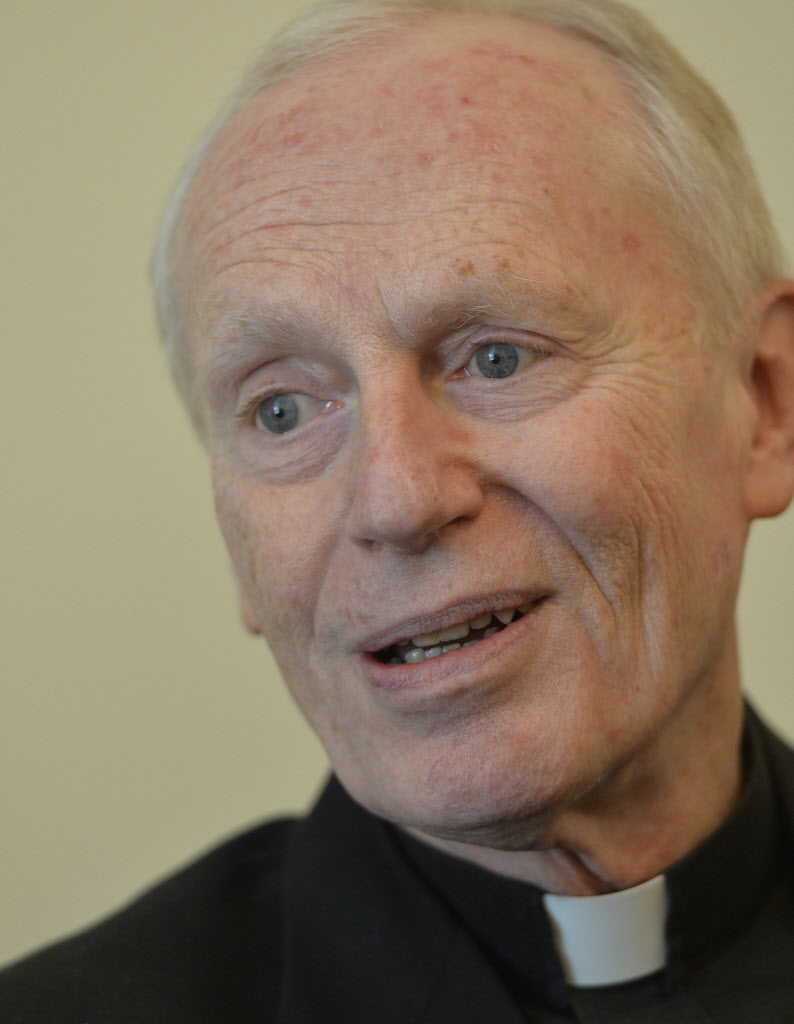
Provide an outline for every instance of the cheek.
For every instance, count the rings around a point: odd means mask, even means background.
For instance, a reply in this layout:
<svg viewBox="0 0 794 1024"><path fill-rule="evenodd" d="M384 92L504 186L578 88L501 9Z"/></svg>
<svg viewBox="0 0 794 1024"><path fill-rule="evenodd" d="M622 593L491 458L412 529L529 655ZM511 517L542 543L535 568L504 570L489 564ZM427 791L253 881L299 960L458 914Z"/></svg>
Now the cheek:
<svg viewBox="0 0 794 1024"><path fill-rule="evenodd" d="M530 423L523 437L514 438L509 447L499 452L505 474L513 487L531 501L566 536L588 538L591 545L610 545L626 533L628 521L639 511L637 506L645 499L637 481L647 472L647 457L625 429L619 429L613 413L600 409L596 403L581 401L581 409L561 408Z"/></svg>
<svg viewBox="0 0 794 1024"><path fill-rule="evenodd" d="M307 502L295 497L289 488L261 487L246 481L232 480L220 473L213 473L217 517L232 561L236 578L249 616L272 646L282 646L284 641L310 630L315 595L322 570L317 564L317 539L312 537L311 528L316 519L306 513Z"/></svg>
<svg viewBox="0 0 794 1024"><path fill-rule="evenodd" d="M616 401L616 390L606 390L577 398L529 424L526 433L501 456L508 481L538 508L566 549L595 578L600 591L614 603L637 599L642 588L691 586L690 572L713 573L716 564L724 571L730 559L731 539L724 534L719 511L719 501L731 499L714 491L726 474L718 432L708 430L697 436L683 411L648 394L644 402Z"/></svg>

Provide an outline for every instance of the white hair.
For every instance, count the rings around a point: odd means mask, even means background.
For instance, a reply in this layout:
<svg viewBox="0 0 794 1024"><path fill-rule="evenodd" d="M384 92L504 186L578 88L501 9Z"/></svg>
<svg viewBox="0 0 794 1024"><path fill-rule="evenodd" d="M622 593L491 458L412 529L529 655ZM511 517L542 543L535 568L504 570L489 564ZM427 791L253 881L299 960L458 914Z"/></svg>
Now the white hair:
<svg viewBox="0 0 794 1024"><path fill-rule="evenodd" d="M180 279L180 222L193 183L213 142L234 115L265 90L306 65L335 56L343 48L439 12L502 14L548 25L585 40L604 53L616 69L634 103L636 143L651 189L697 291L706 301L710 334L725 337L734 337L747 302L758 286L785 274L785 261L753 170L732 116L722 100L642 14L614 0L329 0L296 18L262 50L210 127L183 170L163 216L153 258L153 278L157 316L172 373L193 417L198 418L191 389L183 284Z"/></svg>

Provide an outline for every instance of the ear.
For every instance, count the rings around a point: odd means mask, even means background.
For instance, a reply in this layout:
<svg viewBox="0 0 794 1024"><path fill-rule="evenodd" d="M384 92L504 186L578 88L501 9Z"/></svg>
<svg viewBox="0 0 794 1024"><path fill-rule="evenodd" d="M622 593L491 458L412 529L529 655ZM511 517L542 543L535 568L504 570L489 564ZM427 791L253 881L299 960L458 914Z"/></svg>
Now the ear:
<svg viewBox="0 0 794 1024"><path fill-rule="evenodd" d="M749 519L774 516L782 512L789 504L794 493L794 280L780 280L766 288L760 295L756 314L753 319L751 343L750 391L756 410L756 420L744 484L745 505Z"/></svg>

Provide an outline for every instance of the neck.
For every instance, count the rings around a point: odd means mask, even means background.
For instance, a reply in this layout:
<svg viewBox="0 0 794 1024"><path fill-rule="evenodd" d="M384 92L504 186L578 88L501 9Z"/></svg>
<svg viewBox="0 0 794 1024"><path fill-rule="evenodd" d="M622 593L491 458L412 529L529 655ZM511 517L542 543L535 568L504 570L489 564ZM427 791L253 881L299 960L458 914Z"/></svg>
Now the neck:
<svg viewBox="0 0 794 1024"><path fill-rule="evenodd" d="M635 886L657 875L688 854L724 822L737 801L741 785L741 738L743 707L738 684L692 695L646 748L577 801L549 817L540 837L533 840L532 849L497 849L415 833L421 840L504 876L530 882L548 892L580 896L595 895Z"/></svg>

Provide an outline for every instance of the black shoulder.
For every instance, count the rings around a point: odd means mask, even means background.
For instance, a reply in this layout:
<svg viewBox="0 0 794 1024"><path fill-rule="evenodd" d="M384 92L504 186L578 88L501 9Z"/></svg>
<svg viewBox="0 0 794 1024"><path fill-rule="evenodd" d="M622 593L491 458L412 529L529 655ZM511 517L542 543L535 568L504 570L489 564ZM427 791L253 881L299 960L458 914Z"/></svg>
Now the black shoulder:
<svg viewBox="0 0 794 1024"><path fill-rule="evenodd" d="M7 1024L137 1024L143 1021L192 1024L269 1019L268 1009L276 997L281 958L282 882L287 849L295 822L282 820L260 826L227 842L166 879L110 917L84 931L17 962L0 973L0 1021Z"/></svg>

